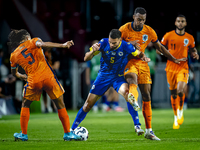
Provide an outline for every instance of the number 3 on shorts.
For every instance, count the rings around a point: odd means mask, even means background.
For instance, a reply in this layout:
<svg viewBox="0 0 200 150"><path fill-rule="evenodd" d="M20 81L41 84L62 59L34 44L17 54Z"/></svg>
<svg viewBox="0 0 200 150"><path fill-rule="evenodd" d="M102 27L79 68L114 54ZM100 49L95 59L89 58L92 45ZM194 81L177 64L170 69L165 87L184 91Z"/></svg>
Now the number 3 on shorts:
<svg viewBox="0 0 200 150"><path fill-rule="evenodd" d="M32 65L35 61L35 59L34 59L32 54L31 53L25 54L25 52L29 49L25 48L21 53L25 59L29 56L32 58L32 61L29 61L28 64Z"/></svg>

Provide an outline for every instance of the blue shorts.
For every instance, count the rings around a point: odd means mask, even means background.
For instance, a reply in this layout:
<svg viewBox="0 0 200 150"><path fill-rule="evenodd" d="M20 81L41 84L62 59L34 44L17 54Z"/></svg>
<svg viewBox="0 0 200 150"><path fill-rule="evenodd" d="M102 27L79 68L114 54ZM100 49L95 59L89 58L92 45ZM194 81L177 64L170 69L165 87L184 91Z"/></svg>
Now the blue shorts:
<svg viewBox="0 0 200 150"><path fill-rule="evenodd" d="M90 93L102 96L111 86L118 92L119 89L123 83L127 83L125 79L124 80L124 76L118 77L120 76L112 76L99 74L94 82L90 91Z"/></svg>

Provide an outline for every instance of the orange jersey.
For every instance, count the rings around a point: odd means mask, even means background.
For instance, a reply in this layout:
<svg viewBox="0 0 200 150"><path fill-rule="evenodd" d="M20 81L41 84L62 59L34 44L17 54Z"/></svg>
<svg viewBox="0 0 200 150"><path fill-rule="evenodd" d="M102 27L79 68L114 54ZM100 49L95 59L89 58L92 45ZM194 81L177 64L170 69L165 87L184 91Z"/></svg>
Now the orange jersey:
<svg viewBox="0 0 200 150"><path fill-rule="evenodd" d="M43 80L52 76L54 76L53 72L50 66L46 60L44 56L42 48L40 48L36 46L36 42L40 40L39 38L34 38L32 39L27 41L19 45L11 54L10 60L11 64L11 68L15 68L19 65L24 69L28 77L28 82L38 82Z"/></svg>
<svg viewBox="0 0 200 150"><path fill-rule="evenodd" d="M121 26L119 30L121 31L122 35L121 34L122 39L128 42L130 41L139 40L140 51L145 52L145 50L147 46L150 42L157 42L158 40L157 34L156 33L151 27L147 25L143 25L143 28L139 31L135 31L133 27L133 22L129 22L122 26ZM135 73L138 77L138 84L150 84L152 83L150 75L150 72L148 64L140 59L136 58L129 60L128 64L126 65L124 73L125 75L128 73Z"/></svg>
<svg viewBox="0 0 200 150"><path fill-rule="evenodd" d="M189 48L194 48L195 46L195 44L193 36L185 32L185 34L183 35L179 35L173 30L174 31L167 32L164 36L161 42L162 44L168 48L171 55L178 59L186 57L188 57L188 52ZM180 62L180 64L177 64L172 61L168 60L167 63L166 68L165 70L170 72L174 72L176 73L182 71L186 73L190 72L189 71L188 67L188 63L187 61L183 62Z"/></svg>
<svg viewBox="0 0 200 150"><path fill-rule="evenodd" d="M122 35L122 40L124 40L128 42L130 41L139 40L140 48L141 48L140 51L144 52L147 46L150 42L157 42L158 40L157 34L156 33L151 27L147 25L143 25L143 28L139 31L135 31L133 27L133 22L129 22L125 24L126 25L121 26L119 30L121 31Z"/></svg>

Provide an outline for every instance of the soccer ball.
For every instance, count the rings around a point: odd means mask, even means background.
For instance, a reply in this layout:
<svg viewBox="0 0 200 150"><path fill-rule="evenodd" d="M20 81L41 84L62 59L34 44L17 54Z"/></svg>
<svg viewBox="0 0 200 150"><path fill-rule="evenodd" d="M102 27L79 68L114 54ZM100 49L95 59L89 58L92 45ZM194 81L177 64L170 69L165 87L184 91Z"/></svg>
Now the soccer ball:
<svg viewBox="0 0 200 150"><path fill-rule="evenodd" d="M88 130L84 127L77 127L74 131L75 134L80 136L82 139L82 141L86 141L88 138L89 134Z"/></svg>

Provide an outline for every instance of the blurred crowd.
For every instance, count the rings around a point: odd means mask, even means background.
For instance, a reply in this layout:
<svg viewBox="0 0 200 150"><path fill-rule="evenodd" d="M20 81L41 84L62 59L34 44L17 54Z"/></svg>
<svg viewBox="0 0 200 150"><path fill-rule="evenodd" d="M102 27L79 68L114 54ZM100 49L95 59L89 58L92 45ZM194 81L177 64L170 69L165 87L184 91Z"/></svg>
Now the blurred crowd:
<svg viewBox="0 0 200 150"><path fill-rule="evenodd" d="M114 1L110 0L105 1L101 0L94 1L90 0L79 0L75 1L71 0L35 0L31 1L23 0L18 1L26 7L44 26L48 32L53 42L65 42L63 41L73 40L75 44L70 50L50 49L44 50L45 56L52 66L58 78L62 80L67 85L64 85L65 90L69 92L65 96L69 99L71 99L70 92L70 66L71 68L70 59L75 59L79 62L83 62L83 58L85 53L85 49L96 39L99 40L108 36L110 29L117 28L126 22L132 21L133 6L140 5L142 4L133 0L121 1L123 5L121 16L118 11L118 5ZM6 41L1 40L0 47L0 98L7 99L13 99L16 110L18 112L20 111L21 103L21 99L16 98L15 87L16 89L16 78L10 74L10 61L9 63L10 54L6 45ZM147 13L148 15L146 24L148 24L156 30L160 41L165 32L175 29L174 22L178 12L174 9L168 14L166 9L161 9L156 10L147 6L151 2L146 2L143 7L147 9ZM149 63L152 79L153 81L157 63L160 62L166 62L166 58L162 56L158 56L155 51L155 48L150 44L146 50L146 55L153 60ZM196 46L200 53L200 41L198 36L200 31L196 24L191 24L194 20L188 17L188 27L186 27L186 31L198 38L197 39ZM23 22L13 23L10 17L9 18L1 13L1 30L5 29L2 24L6 22L9 28L8 31L12 28L26 27ZM195 76L192 65L197 62L192 59L189 59L191 71L190 76L191 85L193 84ZM4 5L9 5L12 9L15 4L8 4L8 1L0 1L0 6L1 12L5 11ZM187 12L186 16L200 16L200 13L194 9L194 12ZM90 87L89 79L84 79L85 85ZM36 1L36 10L33 12L33 2ZM72 102L68 101L66 103L69 107ZM45 105L45 112L48 112L46 104ZM171 17L173 12L175 18ZM168 19L167 24L164 18ZM53 111L56 111L52 104ZM107 107L106 110L107 110L112 107ZM62 31L61 35L58 31ZM20 68L19 71L24 72ZM156 19L157 16L161 19ZM44 97L44 102L46 98Z"/></svg>

